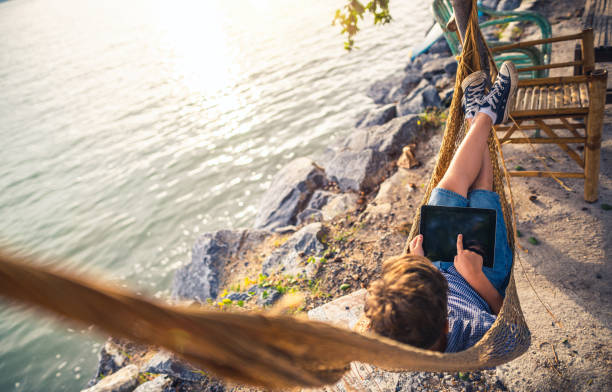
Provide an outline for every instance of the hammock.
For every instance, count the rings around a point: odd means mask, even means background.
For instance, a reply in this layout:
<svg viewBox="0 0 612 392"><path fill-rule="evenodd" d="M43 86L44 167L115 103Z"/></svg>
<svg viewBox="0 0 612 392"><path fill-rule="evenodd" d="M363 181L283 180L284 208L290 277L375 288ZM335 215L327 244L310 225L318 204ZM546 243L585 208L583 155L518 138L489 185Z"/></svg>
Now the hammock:
<svg viewBox="0 0 612 392"><path fill-rule="evenodd" d="M522 313L512 273L501 311L493 326L476 345L462 352L445 354L421 349L379 336L367 336L319 322L266 313L232 313L165 305L116 288L33 265L27 260L0 253L0 295L33 304L72 320L88 325L93 324L113 336L164 348L177 354L192 364L232 381L271 388L314 387L337 383L353 361L368 363L385 370L398 371L467 371L493 367L509 361L523 354L530 345L530 334ZM476 42L478 32L476 0L473 0L455 84L455 90L438 159L422 204L426 203L433 189L447 169L455 151L465 133L465 125L460 101L462 96L460 83L467 75L481 67ZM507 176L502 176L499 159L501 148L493 131L489 141L494 173L494 190L500 195L508 233L515 233L511 208L506 197L504 181L510 191ZM408 240L416 235L419 219L418 212ZM514 236L509 235L510 246L514 249Z"/></svg>

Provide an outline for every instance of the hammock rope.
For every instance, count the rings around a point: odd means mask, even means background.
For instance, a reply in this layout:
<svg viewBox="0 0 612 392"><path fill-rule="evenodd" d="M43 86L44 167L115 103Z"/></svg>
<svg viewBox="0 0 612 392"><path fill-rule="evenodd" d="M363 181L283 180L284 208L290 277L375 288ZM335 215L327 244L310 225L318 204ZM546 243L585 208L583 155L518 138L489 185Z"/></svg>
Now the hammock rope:
<svg viewBox="0 0 612 392"><path fill-rule="evenodd" d="M529 348L530 334L522 313L512 272L502 308L493 326L476 345L462 352L445 354L421 349L378 336L361 334L315 321L267 313L238 313L214 311L196 307L169 306L102 283L95 279L86 279L34 265L31 260L0 252L0 295L38 306L68 319L88 325L93 324L110 335L169 350L196 366L236 382L271 388L316 387L338 382L353 361L368 363L389 371L468 371L497 366L518 357ZM426 203L433 189L445 173L455 152L466 131L461 104L461 81L470 73L480 68L480 58L475 41L480 33L477 22L476 0L472 0L472 7L456 77L454 93L437 162L422 202ZM507 227L509 245L515 251L513 209L505 195L510 186L505 170L500 169L501 146L493 131L488 141L494 172L494 189L499 195ZM408 240L416 235L420 217L418 210Z"/></svg>

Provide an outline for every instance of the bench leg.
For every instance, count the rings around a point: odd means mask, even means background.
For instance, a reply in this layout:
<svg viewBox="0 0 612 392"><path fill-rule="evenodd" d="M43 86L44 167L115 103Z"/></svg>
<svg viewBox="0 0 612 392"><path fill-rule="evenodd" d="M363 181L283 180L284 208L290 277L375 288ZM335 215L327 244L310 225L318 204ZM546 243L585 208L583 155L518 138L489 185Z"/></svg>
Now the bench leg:
<svg viewBox="0 0 612 392"><path fill-rule="evenodd" d="M587 137L585 149L585 174L584 199L588 202L595 202L598 198L599 173L600 161L600 153L605 106L607 77L607 70L593 70L590 88L590 104L587 123Z"/></svg>

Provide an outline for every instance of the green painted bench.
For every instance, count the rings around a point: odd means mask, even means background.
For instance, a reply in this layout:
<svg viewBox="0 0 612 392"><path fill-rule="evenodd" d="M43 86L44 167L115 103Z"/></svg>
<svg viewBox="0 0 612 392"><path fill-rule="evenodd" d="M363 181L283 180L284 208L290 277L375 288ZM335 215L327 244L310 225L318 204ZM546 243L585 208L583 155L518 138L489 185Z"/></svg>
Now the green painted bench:
<svg viewBox="0 0 612 392"><path fill-rule="evenodd" d="M550 43L540 46L514 48L506 51L496 51L494 55L495 62L500 66L503 61L510 60L519 68L535 67L537 68L527 72L521 72L521 78L539 78L548 76L548 69L537 69L538 66L543 66L550 63L551 49ZM478 12L491 18L479 24L481 29L488 26L504 25L513 21L535 23L539 28L543 39L551 38L552 33L551 26L545 17L535 12L527 11L498 11L479 5ZM442 28L444 36L454 56L460 54L461 48L460 40L457 32L452 30L447 27L453 16L453 10L450 0L434 0L433 9L435 20ZM487 41L487 45L493 49L500 46L511 44L511 42Z"/></svg>

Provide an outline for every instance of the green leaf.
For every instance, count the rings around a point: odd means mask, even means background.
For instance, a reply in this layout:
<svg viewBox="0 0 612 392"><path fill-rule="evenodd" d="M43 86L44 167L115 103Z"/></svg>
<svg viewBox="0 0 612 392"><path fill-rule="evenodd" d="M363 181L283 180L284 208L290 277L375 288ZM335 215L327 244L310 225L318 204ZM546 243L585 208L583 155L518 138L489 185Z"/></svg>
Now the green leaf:
<svg viewBox="0 0 612 392"><path fill-rule="evenodd" d="M467 373L459 372L458 374L460 379L464 380L465 381L469 380L469 378Z"/></svg>
<svg viewBox="0 0 612 392"><path fill-rule="evenodd" d="M523 236L523 235L518 229L516 232L517 237L519 237L519 238Z"/></svg>
<svg viewBox="0 0 612 392"><path fill-rule="evenodd" d="M516 167L515 165L515 170L519 171L523 171L525 170L522 166L518 165Z"/></svg>
<svg viewBox="0 0 612 392"><path fill-rule="evenodd" d="M244 300L238 300L237 303L238 306L243 307L244 305Z"/></svg>
<svg viewBox="0 0 612 392"><path fill-rule="evenodd" d="M539 243L539 242L535 237L531 237L527 240L530 241L528 242L534 245L538 245Z"/></svg>
<svg viewBox="0 0 612 392"><path fill-rule="evenodd" d="M227 305L232 304L232 300L228 298L224 298L222 301L223 304Z"/></svg>
<svg viewBox="0 0 612 392"><path fill-rule="evenodd" d="M351 287L350 284L346 283L345 283L340 286L341 291L342 290L345 291L349 289Z"/></svg>
<svg viewBox="0 0 612 392"><path fill-rule="evenodd" d="M602 209L606 211L612 210L612 205L606 203L602 203L601 206Z"/></svg>

